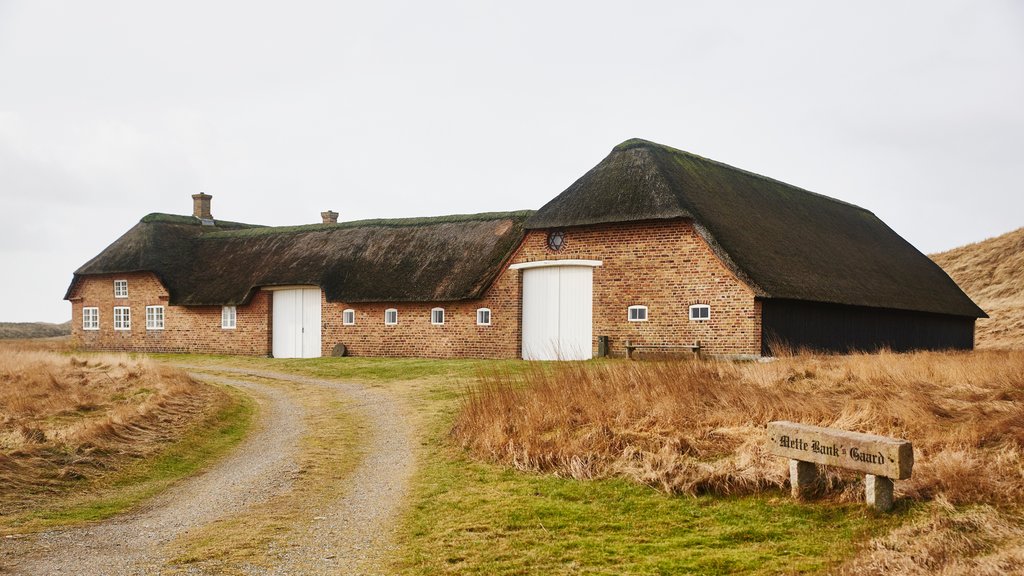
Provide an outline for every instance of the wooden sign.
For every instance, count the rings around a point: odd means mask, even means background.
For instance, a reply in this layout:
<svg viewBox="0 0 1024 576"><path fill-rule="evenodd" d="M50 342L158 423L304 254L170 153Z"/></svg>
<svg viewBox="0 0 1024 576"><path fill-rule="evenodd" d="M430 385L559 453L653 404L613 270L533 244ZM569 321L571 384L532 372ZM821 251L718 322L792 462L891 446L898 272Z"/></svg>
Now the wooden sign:
<svg viewBox="0 0 1024 576"><path fill-rule="evenodd" d="M910 478L913 465L913 451L911 443L906 440L775 420L767 425L769 451L773 454L794 460L840 467L897 480Z"/></svg>

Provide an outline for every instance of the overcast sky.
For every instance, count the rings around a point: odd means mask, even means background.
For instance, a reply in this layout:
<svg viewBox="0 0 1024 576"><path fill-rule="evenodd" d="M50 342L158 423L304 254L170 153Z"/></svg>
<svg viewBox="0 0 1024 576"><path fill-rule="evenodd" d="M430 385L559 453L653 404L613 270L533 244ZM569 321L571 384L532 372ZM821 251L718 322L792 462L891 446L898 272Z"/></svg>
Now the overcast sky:
<svg viewBox="0 0 1024 576"><path fill-rule="evenodd" d="M271 225L318 223L321 210L336 209L343 220L540 208L627 138L641 136L869 208L921 251L934 252L1024 227L1024 2L912 2L523 2L300 2L0 1L0 313L0 321L65 321L71 305L61 299L74 271L150 212L191 214L191 193L211 193L216 218Z"/></svg>

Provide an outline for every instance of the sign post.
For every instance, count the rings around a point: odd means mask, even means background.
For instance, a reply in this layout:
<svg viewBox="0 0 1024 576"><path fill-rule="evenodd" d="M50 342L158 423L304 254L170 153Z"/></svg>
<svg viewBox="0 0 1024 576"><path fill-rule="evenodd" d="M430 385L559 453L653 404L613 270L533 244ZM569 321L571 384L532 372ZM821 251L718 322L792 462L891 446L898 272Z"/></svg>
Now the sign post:
<svg viewBox="0 0 1024 576"><path fill-rule="evenodd" d="M882 511L891 511L893 504L893 481L910 478L913 465L913 450L910 441L894 438L801 424L785 421L775 421L768 424L768 449L772 454L789 458L791 492L795 498L805 497L816 482L818 476L816 464L835 466L865 472L866 504Z"/></svg>

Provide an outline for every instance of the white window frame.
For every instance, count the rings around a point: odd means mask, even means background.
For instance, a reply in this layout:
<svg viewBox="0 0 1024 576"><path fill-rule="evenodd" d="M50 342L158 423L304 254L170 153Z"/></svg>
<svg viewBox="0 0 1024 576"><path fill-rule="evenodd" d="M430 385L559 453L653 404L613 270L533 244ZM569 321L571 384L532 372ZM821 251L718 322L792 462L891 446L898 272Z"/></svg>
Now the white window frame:
<svg viewBox="0 0 1024 576"><path fill-rule="evenodd" d="M222 306L221 327L223 329L237 329L237 306Z"/></svg>
<svg viewBox="0 0 1024 576"><path fill-rule="evenodd" d="M436 307L431 309L431 317L430 317L432 325L444 325L445 321L445 312L444 308Z"/></svg>
<svg viewBox="0 0 1024 576"><path fill-rule="evenodd" d="M113 308L114 314L113 316L114 320L114 330L119 331L131 331L131 308L126 306L116 306Z"/></svg>
<svg viewBox="0 0 1024 576"><path fill-rule="evenodd" d="M630 322L646 322L649 318L649 310L647 306L643 305L632 305L627 308L627 320ZM640 312L642 312L642 318L640 317Z"/></svg>
<svg viewBox="0 0 1024 576"><path fill-rule="evenodd" d="M710 320L711 314L710 316L711 309L710 305L706 304L697 304L689 306L689 319L692 321L705 322ZM707 317L701 317L695 316L695 310L707 310Z"/></svg>
<svg viewBox="0 0 1024 576"><path fill-rule="evenodd" d="M394 308L385 309L384 318L385 325L393 326L398 324L398 310ZM389 316L393 314L393 320L389 320Z"/></svg>
<svg viewBox="0 0 1024 576"><path fill-rule="evenodd" d="M476 322L478 326L490 326L491 324L492 311L488 308L479 308L476 312ZM486 322L482 321L481 316L486 313Z"/></svg>
<svg viewBox="0 0 1024 576"><path fill-rule="evenodd" d="M128 298L128 281L125 279L113 280L114 286L114 298Z"/></svg>
<svg viewBox="0 0 1024 576"><path fill-rule="evenodd" d="M145 310L146 320L146 330L163 330L165 323L165 315L164 306L160 305L156 305L154 306L146 306Z"/></svg>
<svg viewBox="0 0 1024 576"><path fill-rule="evenodd" d="M82 307L82 330L94 331L99 330L99 307Z"/></svg>
<svg viewBox="0 0 1024 576"><path fill-rule="evenodd" d="M356 315L354 309L344 309L342 315L343 325L347 326L351 326L356 324Z"/></svg>

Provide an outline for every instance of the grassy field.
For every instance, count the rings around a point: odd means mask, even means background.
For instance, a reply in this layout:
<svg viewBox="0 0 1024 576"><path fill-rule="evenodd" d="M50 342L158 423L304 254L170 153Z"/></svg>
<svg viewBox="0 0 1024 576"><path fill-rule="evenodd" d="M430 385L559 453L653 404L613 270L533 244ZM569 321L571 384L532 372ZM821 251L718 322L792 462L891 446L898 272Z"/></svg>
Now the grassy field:
<svg viewBox="0 0 1024 576"><path fill-rule="evenodd" d="M399 574L649 574L904 573L995 574L1024 570L1021 451L1024 353L967 353L783 358L768 364L596 361L579 364L546 364L506 361L328 358L309 360L167 355L156 360L202 366L232 365L362 383L390 391L406 402L420 445L412 496L400 530L400 554L392 568ZM758 433L765 420L787 418L908 437L919 447L914 480L897 483L900 499L895 514L876 514L859 503L861 487L858 478L832 470L830 494L810 503L792 502L785 487L785 462L757 452ZM275 499L244 519L217 523L186 537L180 561L216 567L218 560L273 563L267 551L279 548L293 519L360 458L358 423L308 389L302 393L317 432L303 447L305 466L320 465L295 492Z"/></svg>
<svg viewBox="0 0 1024 576"><path fill-rule="evenodd" d="M835 502L804 504L792 502L785 491L776 490L736 497L670 496L644 485L616 478L583 481L547 474L525 473L475 457L460 448L449 434L464 402L481 379L552 372L557 366L513 361L439 361L408 359L339 358L288 360L189 356L187 362L197 365L222 363L366 383L393 391L408 403L421 441L421 466L415 478L413 498L401 532L402 556L393 569L401 574L579 574L747 573L751 574L812 573L835 569L871 538L884 536L889 529L922 512L904 507L894 516L877 516L858 504ZM592 362L586 366L599 367L606 363Z"/></svg>
<svg viewBox="0 0 1024 576"><path fill-rule="evenodd" d="M1024 499L1024 352L997 352L798 356L767 363L693 362L599 362L564 364L538 372L500 373L485 378L482 387L466 399L451 434L479 460L502 463L509 468L579 479L623 478L667 493L692 495L674 501L679 509L705 500L725 508L737 502L756 508L776 501L773 520L785 526L790 515L831 509L829 522L810 517L794 532L765 539L776 547L752 552L739 543L731 550L739 558L753 557L770 574L782 569L774 560L787 555L792 542L806 538L814 543L798 553L826 564L829 557L849 556L849 564L835 569L852 573L1011 572L1024 570L1021 542ZM914 442L916 458L913 478L896 483L901 509L884 522L862 519L863 510L839 505L863 500L863 477L837 469L827 469L827 490L815 503L788 508L776 500L788 481L785 462L765 452L764 422L782 419L906 438ZM745 511L736 527L759 525L759 516ZM818 566L798 559L785 563L791 571ZM896 537L879 533L890 522L901 525ZM727 529L729 515L711 521L717 529ZM728 571L751 569L736 563Z"/></svg>
<svg viewBox="0 0 1024 576"><path fill-rule="evenodd" d="M52 526L101 519L119 513L159 492L174 481L192 474L231 449L245 434L254 412L249 399L224 389L203 385L178 372L145 360L119 355L91 355L78 357L20 348L11 342L0 349L0 534L24 533Z"/></svg>

